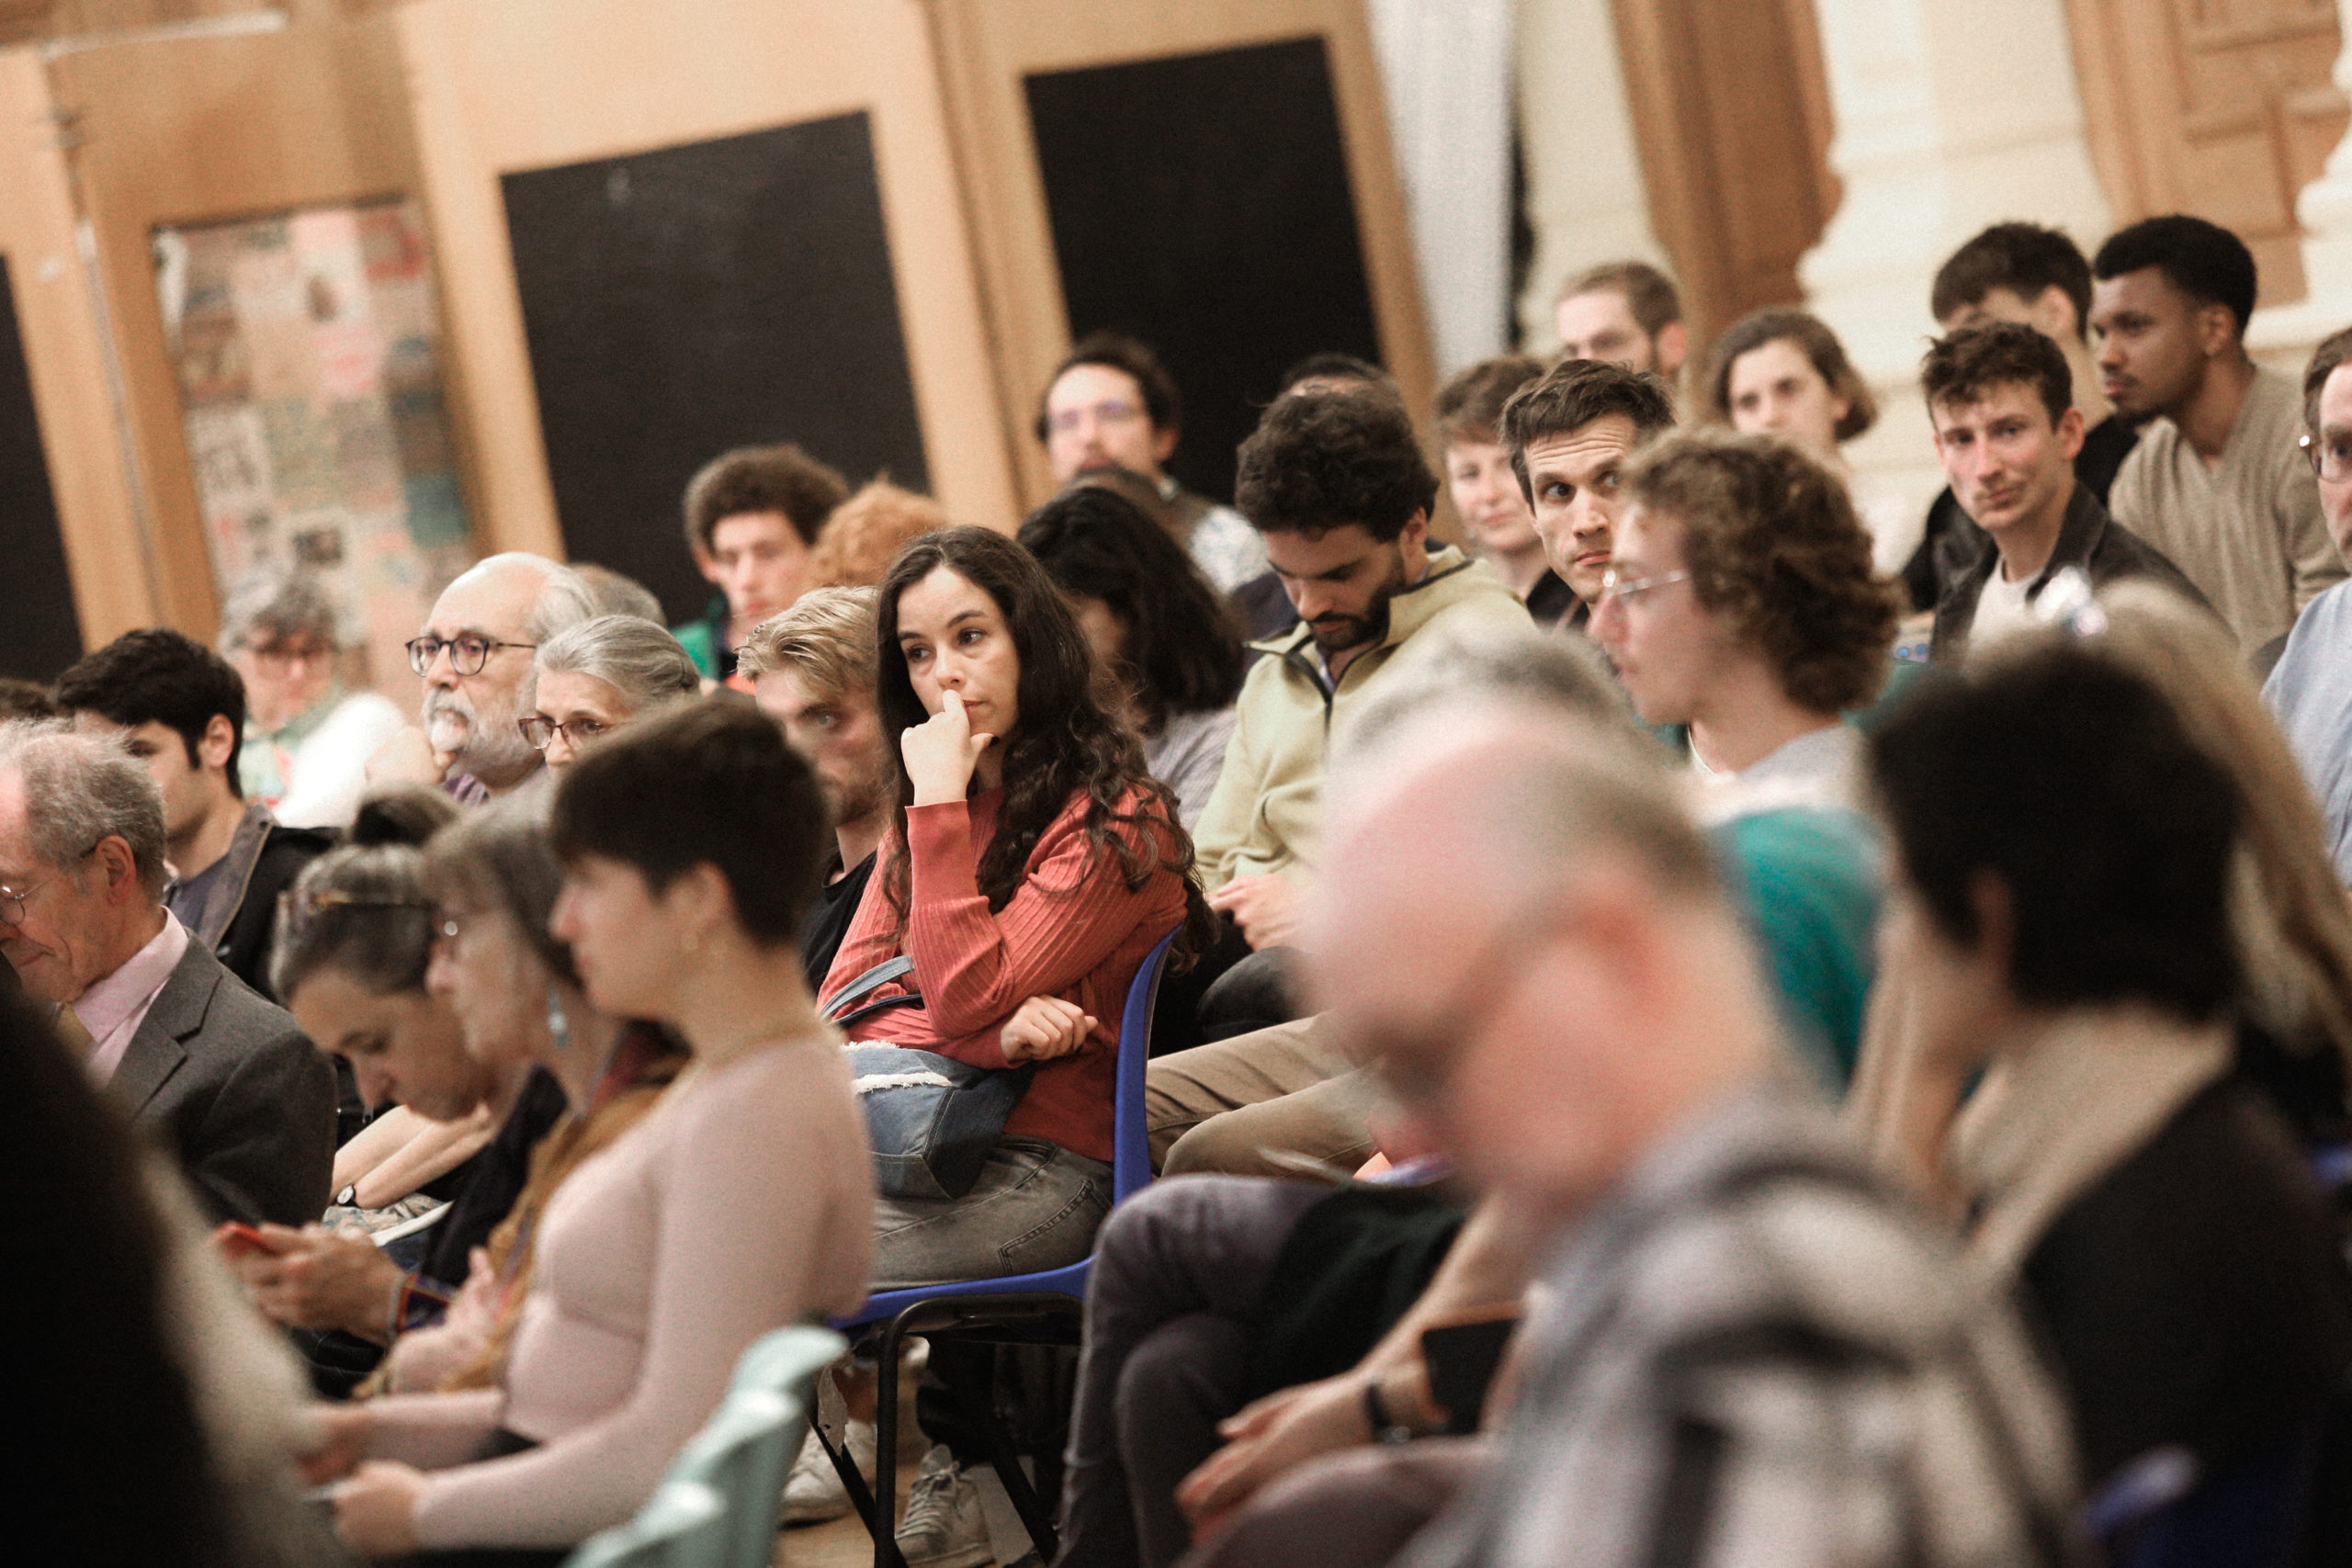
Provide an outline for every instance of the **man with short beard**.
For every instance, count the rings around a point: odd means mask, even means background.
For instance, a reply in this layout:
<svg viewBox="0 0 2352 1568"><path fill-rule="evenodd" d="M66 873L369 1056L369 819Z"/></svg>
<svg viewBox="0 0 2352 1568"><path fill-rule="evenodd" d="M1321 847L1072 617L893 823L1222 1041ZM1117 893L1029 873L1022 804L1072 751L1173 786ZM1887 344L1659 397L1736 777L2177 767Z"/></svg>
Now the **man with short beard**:
<svg viewBox="0 0 2352 1568"><path fill-rule="evenodd" d="M1236 502L1264 541L1268 558L1300 619L1288 633L1251 645L1268 655L1251 670L1237 705L1237 727L1219 778L1194 835L1201 877L1213 907L1232 916L1254 949L1287 943L1298 880L1312 862L1329 728L1412 636L1435 626L1529 626L1528 613L1493 572L1453 546L1429 548L1429 519L1437 487L1406 412L1394 398L1359 391L1299 393L1276 400L1240 450Z"/></svg>
<svg viewBox="0 0 2352 1568"><path fill-rule="evenodd" d="M564 566L528 552L507 552L486 558L453 581L438 598L425 629L407 645L412 667L425 682L420 728L408 728L380 750L368 770L371 785L410 781L435 784L467 805L511 793L539 771L543 760L520 729L536 647L596 614L593 593L576 574Z"/></svg>

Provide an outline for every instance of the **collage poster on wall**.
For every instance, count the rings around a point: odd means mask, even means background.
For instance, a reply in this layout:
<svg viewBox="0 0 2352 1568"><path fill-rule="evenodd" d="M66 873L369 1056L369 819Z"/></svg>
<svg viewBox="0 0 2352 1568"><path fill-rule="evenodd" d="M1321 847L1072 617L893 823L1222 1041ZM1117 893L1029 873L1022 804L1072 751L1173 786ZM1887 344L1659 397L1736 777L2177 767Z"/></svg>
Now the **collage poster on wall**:
<svg viewBox="0 0 2352 1568"><path fill-rule="evenodd" d="M157 229L153 241L163 315L181 386L186 425L213 572L223 600L254 570L299 567L319 572L339 598L348 640L365 646L368 667L357 677L410 709L417 691L401 647L424 623L435 595L472 559L438 367L438 315L423 216L415 201L390 200L230 222Z"/></svg>

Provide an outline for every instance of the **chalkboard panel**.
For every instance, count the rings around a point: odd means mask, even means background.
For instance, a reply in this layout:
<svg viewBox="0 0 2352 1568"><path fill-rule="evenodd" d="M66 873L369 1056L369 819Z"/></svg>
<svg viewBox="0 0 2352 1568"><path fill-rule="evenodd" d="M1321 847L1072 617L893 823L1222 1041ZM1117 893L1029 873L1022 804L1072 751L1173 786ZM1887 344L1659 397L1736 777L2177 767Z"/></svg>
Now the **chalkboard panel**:
<svg viewBox="0 0 2352 1568"><path fill-rule="evenodd" d="M857 483L880 469L908 487L927 487L927 469L897 303L867 115L861 112L625 157L504 175L502 183L536 389L562 533L571 555L634 575L655 592L674 621L700 614L712 592L694 570L682 540L679 502L688 479L707 459L733 446L792 439Z"/></svg>
<svg viewBox="0 0 2352 1568"><path fill-rule="evenodd" d="M82 655L83 644L19 331L6 259L0 256L0 619L5 619L6 636L0 636L0 673L46 682Z"/></svg>
<svg viewBox="0 0 2352 1568"><path fill-rule="evenodd" d="M1230 495L1237 444L1250 433L1285 367L1313 351L1336 350L1380 361L1379 342L1325 43L1318 38L1028 76L1023 80L1072 336L1111 327L1141 336L1160 351L1185 398L1184 431L1171 470L1190 487L1215 497Z"/></svg>

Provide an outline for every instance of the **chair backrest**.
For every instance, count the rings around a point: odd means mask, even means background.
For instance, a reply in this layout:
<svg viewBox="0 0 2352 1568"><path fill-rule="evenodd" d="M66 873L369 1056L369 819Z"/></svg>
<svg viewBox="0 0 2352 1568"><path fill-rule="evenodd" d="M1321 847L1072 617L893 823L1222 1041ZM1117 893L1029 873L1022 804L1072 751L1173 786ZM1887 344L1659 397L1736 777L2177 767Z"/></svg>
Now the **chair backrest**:
<svg viewBox="0 0 2352 1568"><path fill-rule="evenodd" d="M584 1555L610 1538L636 1539L659 1506L671 1518L683 1505L670 1494L679 1487L707 1493L717 1501L718 1518L712 1529L692 1533L698 1554L690 1558L624 1557L609 1561L649 1563L676 1562L695 1568L765 1568L773 1560L782 1488L809 1425L815 1375L846 1350L846 1340L827 1329L793 1325L761 1337L740 1357L726 1397L710 1421L681 1450L656 1495L636 1519L583 1545L571 1562L581 1568L607 1561Z"/></svg>
<svg viewBox="0 0 2352 1568"><path fill-rule="evenodd" d="M666 1482L632 1520L593 1537L571 1555L564 1568L722 1568L728 1562L728 1510L717 1491L696 1482Z"/></svg>
<svg viewBox="0 0 2352 1568"><path fill-rule="evenodd" d="M1114 1097L1114 1203L1121 1202L1151 1180L1145 1089L1155 1001L1168 955L1181 927L1166 935L1142 961L1129 987L1119 1032Z"/></svg>

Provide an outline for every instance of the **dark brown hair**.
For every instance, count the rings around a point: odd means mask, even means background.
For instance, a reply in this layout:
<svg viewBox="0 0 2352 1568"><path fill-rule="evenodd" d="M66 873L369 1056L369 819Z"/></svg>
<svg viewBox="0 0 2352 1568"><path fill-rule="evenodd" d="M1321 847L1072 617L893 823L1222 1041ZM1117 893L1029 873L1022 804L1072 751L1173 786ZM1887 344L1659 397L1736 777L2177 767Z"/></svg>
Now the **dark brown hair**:
<svg viewBox="0 0 2352 1568"><path fill-rule="evenodd" d="M1640 261L1621 261L1594 266L1567 279L1554 299L1555 305L1580 295L1604 291L1619 293L1627 302L1628 310L1644 333L1654 338L1666 326L1681 321L1684 315L1676 286L1663 271Z"/></svg>
<svg viewBox="0 0 2352 1568"><path fill-rule="evenodd" d="M1502 408L1499 424L1502 442L1510 450L1512 468L1531 505L1534 500L1525 461L1526 447L1539 440L1572 433L1611 414L1623 414L1634 424L1636 447L1674 425L1676 418L1672 395L1665 381L1654 375L1600 360L1563 360L1537 380L1521 387Z"/></svg>
<svg viewBox="0 0 2352 1568"><path fill-rule="evenodd" d="M1928 409L1976 401L1998 386L2025 385L2038 392L2054 426L2072 404L2071 373L2064 353L2054 340L2022 323L1992 322L1966 328L1933 342L1922 363L1921 381Z"/></svg>
<svg viewBox="0 0 2352 1568"><path fill-rule="evenodd" d="M896 561L880 587L875 619L878 706L898 776L899 800L882 864L882 885L902 931L911 900L906 813L914 794L899 738L932 716L913 688L899 637L899 609L904 592L942 567L989 594L1006 622L1018 660L1017 717L1010 733L1001 737L1004 795L994 833L976 869L977 886L994 910L1003 908L1022 885L1030 852L1075 795L1085 797L1084 827L1091 849L1088 872L1107 857L1131 892L1163 869L1182 877L1188 906L1187 934L1177 945L1187 953L1205 951L1216 926L1193 878L1193 851L1169 788L1149 777L1136 737L1112 716L1102 699L1091 650L1064 594L1027 549L990 529L959 525L915 540Z"/></svg>
<svg viewBox="0 0 2352 1568"><path fill-rule="evenodd" d="M1815 712L1837 713L1871 699L1884 682L1898 617L1897 585L1873 574L1871 542L1841 480L1793 445L1777 438L1701 431L1672 434L1644 451L1623 474L1623 493L1630 503L1670 516L1684 526L1684 561L1701 604L1726 617L1772 663L1790 699Z"/></svg>
<svg viewBox="0 0 2352 1568"><path fill-rule="evenodd" d="M1136 381L1154 431L1175 431L1181 429L1182 405L1178 386L1154 350L1138 339L1115 332L1097 331L1081 339L1057 367L1041 393L1034 430L1041 444L1048 435L1046 403L1054 386L1069 369L1092 364L1123 372Z"/></svg>
<svg viewBox="0 0 2352 1568"><path fill-rule="evenodd" d="M1873 394L1851 364L1834 332L1812 313L1789 307L1770 307L1750 313L1727 329L1716 344L1704 381L1712 413L1721 422L1731 424L1729 381L1736 360L1777 341L1794 343L1835 395L1847 400L1847 412L1832 432L1838 443L1860 437L1874 424L1878 412Z"/></svg>
<svg viewBox="0 0 2352 1568"><path fill-rule="evenodd" d="M2092 292L2091 265L2069 236L2060 231L2030 223L2014 221L1992 225L1962 245L1938 270L1931 290L1931 314L1939 323L1961 310L1977 305L1995 288L2007 289L2030 305L2053 286L2062 289L2075 308L2075 333L2082 337L2089 313Z"/></svg>
<svg viewBox="0 0 2352 1568"><path fill-rule="evenodd" d="M685 535L690 549L708 553L716 524L733 515L781 512L804 542L813 546L831 512L848 496L842 475L790 443L771 446L736 448L709 462L690 480L684 502Z"/></svg>
<svg viewBox="0 0 2352 1568"><path fill-rule="evenodd" d="M1441 445L1498 443L1503 408L1520 389L1544 376L1544 363L1527 355L1512 354L1486 360L1460 371L1441 389L1434 402L1435 427Z"/></svg>
<svg viewBox="0 0 2352 1568"><path fill-rule="evenodd" d="M1423 456L1409 416L1399 400L1376 389L1304 391L1283 396L1266 409L1257 428L1239 446L1235 506L1259 532L1317 535L1335 527L1357 525L1382 543L1396 540L1416 513L1426 513L1434 502L1439 483Z"/></svg>

